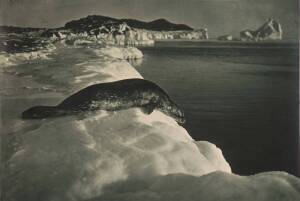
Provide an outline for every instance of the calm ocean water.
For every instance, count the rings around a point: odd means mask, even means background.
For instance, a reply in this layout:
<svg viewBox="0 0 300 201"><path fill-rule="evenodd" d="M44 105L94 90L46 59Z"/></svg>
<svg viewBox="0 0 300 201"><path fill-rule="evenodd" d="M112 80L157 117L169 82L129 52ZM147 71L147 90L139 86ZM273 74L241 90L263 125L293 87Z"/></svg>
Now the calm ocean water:
<svg viewBox="0 0 300 201"><path fill-rule="evenodd" d="M232 166L233 172L247 175L264 171L281 170L286 171L295 175L299 175L297 166L298 154L298 92L298 44L286 43L237 43L169 42L159 42L153 47L145 47L141 48L145 56L142 63L136 67L145 79L154 81L167 91L172 98L184 109L187 120L185 127L195 140L206 140L214 143L221 148L226 158Z"/></svg>

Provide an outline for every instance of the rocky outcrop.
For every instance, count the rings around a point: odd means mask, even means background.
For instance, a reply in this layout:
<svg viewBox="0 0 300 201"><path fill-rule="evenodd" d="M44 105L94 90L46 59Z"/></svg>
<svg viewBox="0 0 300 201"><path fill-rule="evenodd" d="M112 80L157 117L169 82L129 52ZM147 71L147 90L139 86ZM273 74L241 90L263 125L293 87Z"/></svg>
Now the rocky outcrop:
<svg viewBox="0 0 300 201"><path fill-rule="evenodd" d="M149 22L146 22L133 19L119 19L103 16L95 15L91 15L84 18L82 18L78 20L74 20L67 23L64 27L66 29L70 29L75 32L89 31L97 28L103 26L108 26L113 25L113 24L117 26L124 23L133 28L139 29L143 29L155 31L168 31L189 30L193 30L193 28L183 24L178 24L172 23L164 19L160 19Z"/></svg>
<svg viewBox="0 0 300 201"><path fill-rule="evenodd" d="M254 41L273 40L281 40L283 31L282 30L281 24L273 19L270 19L258 29L255 31L249 30L245 30L241 32L240 33L240 39L243 41Z"/></svg>

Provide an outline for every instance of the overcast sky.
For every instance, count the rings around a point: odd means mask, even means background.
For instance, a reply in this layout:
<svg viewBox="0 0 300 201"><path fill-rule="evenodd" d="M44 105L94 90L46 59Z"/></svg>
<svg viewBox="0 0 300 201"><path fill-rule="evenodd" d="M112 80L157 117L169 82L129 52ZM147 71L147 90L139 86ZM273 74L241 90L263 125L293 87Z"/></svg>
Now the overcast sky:
<svg viewBox="0 0 300 201"><path fill-rule="evenodd" d="M109 16L119 18L132 18L149 21L159 18L165 18L173 22L187 24L195 28L200 28L207 27L210 35L214 36L226 34L237 34L242 30L248 28L255 29L263 23L270 17L279 20L283 27L285 38L297 38L298 32L298 0L1 0L0 11L0 25L28 26L33 27L56 27L63 26L65 22L87 16L93 14Z"/></svg>

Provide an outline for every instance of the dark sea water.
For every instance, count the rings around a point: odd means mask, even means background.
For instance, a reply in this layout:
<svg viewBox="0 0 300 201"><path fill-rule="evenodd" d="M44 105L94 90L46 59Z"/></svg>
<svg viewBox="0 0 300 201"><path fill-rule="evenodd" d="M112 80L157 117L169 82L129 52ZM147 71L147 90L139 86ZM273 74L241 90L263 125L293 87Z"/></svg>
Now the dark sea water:
<svg viewBox="0 0 300 201"><path fill-rule="evenodd" d="M195 140L208 140L221 148L224 155L231 165L233 172L248 175L264 171L281 170L299 176L297 162L299 158L298 151L299 144L298 119L298 95L299 91L298 84L298 45L291 43L248 43L190 42L159 42L153 47L146 47L140 48L144 54L143 64L136 67L145 79L152 80L164 88L185 112L187 121L184 126Z"/></svg>

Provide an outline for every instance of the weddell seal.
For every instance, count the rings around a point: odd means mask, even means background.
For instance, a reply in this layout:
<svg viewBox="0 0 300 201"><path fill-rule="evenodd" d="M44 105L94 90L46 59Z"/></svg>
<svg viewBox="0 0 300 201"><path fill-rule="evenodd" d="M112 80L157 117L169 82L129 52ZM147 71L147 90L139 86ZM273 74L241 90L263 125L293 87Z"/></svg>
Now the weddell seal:
<svg viewBox="0 0 300 201"><path fill-rule="evenodd" d="M103 83L92 85L85 88L68 97L59 104L55 106L35 106L23 112L22 115L22 119L39 119L69 115L73 115L81 112L101 110L113 111L137 107L141 108L144 113L148 114L152 113L154 109L156 109L175 119L178 123L183 124L185 121L184 113L170 98L164 90L154 83L150 81L142 79L127 79L118 81Z"/></svg>

